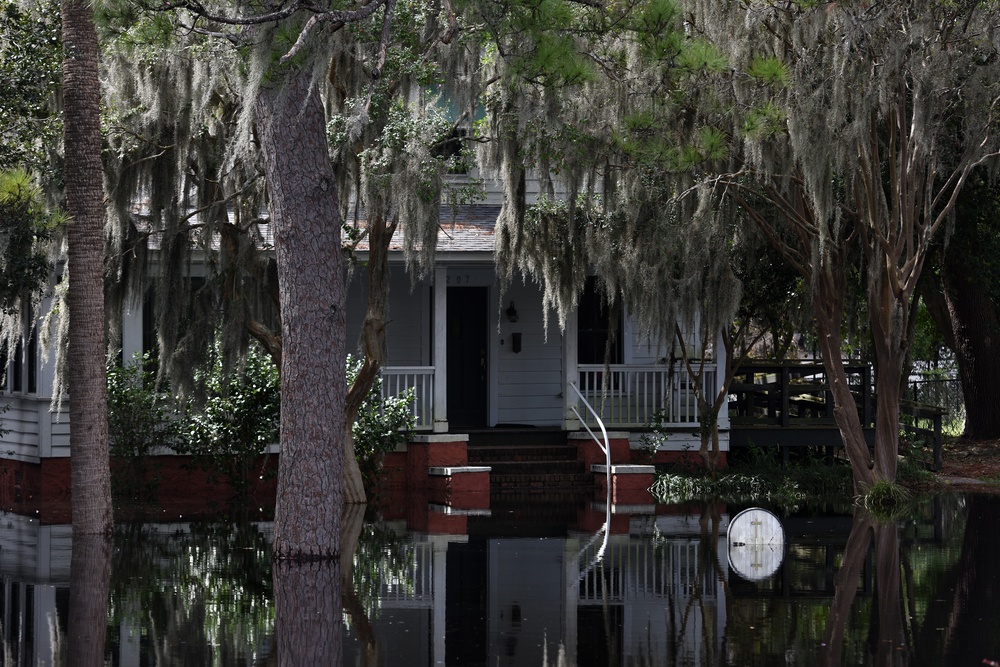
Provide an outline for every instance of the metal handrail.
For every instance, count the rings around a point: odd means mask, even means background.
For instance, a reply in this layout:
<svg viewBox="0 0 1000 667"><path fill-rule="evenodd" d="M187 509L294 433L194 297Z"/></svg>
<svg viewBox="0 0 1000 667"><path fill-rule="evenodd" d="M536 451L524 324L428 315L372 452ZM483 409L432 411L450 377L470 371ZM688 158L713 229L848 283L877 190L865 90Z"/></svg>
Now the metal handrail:
<svg viewBox="0 0 1000 667"><path fill-rule="evenodd" d="M601 431L603 442L599 439L580 414L575 405L569 406L580 423L586 430L605 454L606 462L606 475L607 481L606 486L605 511L606 515L604 525L581 550L580 555L593 543L597 536L603 533L603 541L595 556L581 572L587 572L602 559L608 543L611 510L610 497L612 490L612 475L609 438L604 424L600 417L580 391L574 382L569 382L570 386L596 421Z"/></svg>
<svg viewBox="0 0 1000 667"><path fill-rule="evenodd" d="M594 418L602 433L603 443L591 429L575 406L571 405L571 409L581 424L587 431L605 454L607 471L610 483L611 468L610 447L609 440L605 426L600 417L580 391L574 382L570 382L569 385L580 399L589 412Z"/></svg>

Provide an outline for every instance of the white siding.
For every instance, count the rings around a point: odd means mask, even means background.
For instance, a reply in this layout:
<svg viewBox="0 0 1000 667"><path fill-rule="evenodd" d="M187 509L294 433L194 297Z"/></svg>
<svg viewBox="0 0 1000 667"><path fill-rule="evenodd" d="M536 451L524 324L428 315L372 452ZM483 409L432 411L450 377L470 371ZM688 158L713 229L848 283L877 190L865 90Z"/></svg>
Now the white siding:
<svg viewBox="0 0 1000 667"><path fill-rule="evenodd" d="M410 279L402 265L393 265L390 269L390 284L387 329L386 327L387 350L386 366L415 366L430 365L430 312L429 283L420 283L411 290ZM347 352L357 354L361 331L367 307L368 276L363 267L358 267L348 289L347 306Z"/></svg>
<svg viewBox="0 0 1000 667"><path fill-rule="evenodd" d="M49 397L9 395L0 397L0 402L10 405L9 409L0 416L0 428L7 432L0 435L0 458L12 459L33 462L38 462L40 458L69 456L69 425L68 398L65 402L60 413L50 411L51 402Z"/></svg>
<svg viewBox="0 0 1000 667"><path fill-rule="evenodd" d="M43 526L35 519L11 513L2 513L0 517L0 573L3 577L25 582L40 584L69 584L72 530L70 525Z"/></svg>
<svg viewBox="0 0 1000 667"><path fill-rule="evenodd" d="M503 186L501 180L491 179L484 179L478 169L472 169L469 174L451 175L446 178L448 183L458 186L462 186L473 180L481 180L485 197L478 203L493 205L503 205ZM530 204L536 202L540 189L536 172L528 171L525 181L525 187L526 201ZM556 198L564 199L568 196L565 184L560 178L555 178L553 182ZM601 183L598 182L597 193L602 191Z"/></svg>
<svg viewBox="0 0 1000 667"><path fill-rule="evenodd" d="M548 340L546 341L542 309L541 292L532 284L524 285L516 280L503 298L503 303L499 305L499 331L495 336L497 422L503 424L528 424L540 426L557 426L562 424L564 406L563 387L562 337L556 318L548 316ZM508 321L506 311L512 300L518 313L518 320L515 324ZM512 347L513 333L521 333L521 352L514 353Z"/></svg>

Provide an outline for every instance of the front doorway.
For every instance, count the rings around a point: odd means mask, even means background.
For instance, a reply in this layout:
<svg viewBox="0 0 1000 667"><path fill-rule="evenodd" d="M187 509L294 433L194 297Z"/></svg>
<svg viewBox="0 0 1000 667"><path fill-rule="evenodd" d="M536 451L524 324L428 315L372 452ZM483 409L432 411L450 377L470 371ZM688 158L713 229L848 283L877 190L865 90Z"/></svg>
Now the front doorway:
<svg viewBox="0 0 1000 667"><path fill-rule="evenodd" d="M487 426L488 368L489 350L488 317L489 287L448 287L447 294L447 404L449 428L481 428Z"/></svg>

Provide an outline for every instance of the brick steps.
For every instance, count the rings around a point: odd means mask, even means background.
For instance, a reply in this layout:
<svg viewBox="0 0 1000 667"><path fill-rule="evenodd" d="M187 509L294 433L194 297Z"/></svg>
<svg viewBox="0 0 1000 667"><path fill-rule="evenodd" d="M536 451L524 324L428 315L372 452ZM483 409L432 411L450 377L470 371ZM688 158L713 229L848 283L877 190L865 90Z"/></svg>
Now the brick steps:
<svg viewBox="0 0 1000 667"><path fill-rule="evenodd" d="M470 463L474 461L486 461L490 463L532 461L577 461L577 448L573 445L566 444L554 445L513 445L509 444L483 447L469 447L468 454Z"/></svg>
<svg viewBox="0 0 1000 667"><path fill-rule="evenodd" d="M577 445L566 443L564 434L560 434L562 442L545 444L505 443L468 447L469 465L489 465L491 469L491 496L518 494L553 497L559 495L574 499L578 496L594 490L593 476L579 459Z"/></svg>

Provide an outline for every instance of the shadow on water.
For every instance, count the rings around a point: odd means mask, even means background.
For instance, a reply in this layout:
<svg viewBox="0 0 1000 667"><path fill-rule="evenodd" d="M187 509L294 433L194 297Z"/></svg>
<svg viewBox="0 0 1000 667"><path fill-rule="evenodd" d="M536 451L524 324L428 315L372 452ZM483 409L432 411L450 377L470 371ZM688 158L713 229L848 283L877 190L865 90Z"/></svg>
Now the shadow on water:
<svg viewBox="0 0 1000 667"><path fill-rule="evenodd" d="M606 517L603 507L581 506L557 526L550 515L516 533L509 518L480 511L465 513L431 507L438 515L412 529L406 520L366 520L360 507L343 517L342 562L274 564L270 559L271 523L251 519L119 525L113 542L71 538L70 528L8 513L0 521L0 623L4 665L531 665L979 665L1000 659L1000 609L997 605L1000 498L975 495L945 495L925 504L905 521L881 522L858 510L852 515L787 514L780 516L786 539L778 559L749 576L732 557L726 530L739 509L718 504L627 508Z"/></svg>

